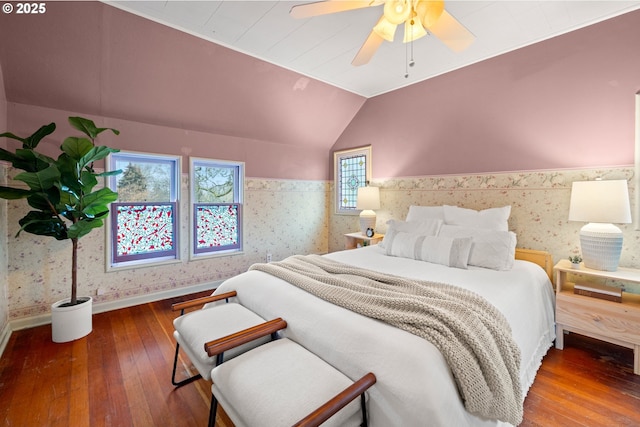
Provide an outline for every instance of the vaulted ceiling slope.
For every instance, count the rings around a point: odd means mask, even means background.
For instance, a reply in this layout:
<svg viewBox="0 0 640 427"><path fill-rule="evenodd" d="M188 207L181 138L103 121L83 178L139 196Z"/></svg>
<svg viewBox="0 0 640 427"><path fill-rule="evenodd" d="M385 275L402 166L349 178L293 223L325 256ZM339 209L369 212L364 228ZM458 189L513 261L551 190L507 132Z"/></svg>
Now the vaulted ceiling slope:
<svg viewBox="0 0 640 427"><path fill-rule="evenodd" d="M8 103L23 104L209 133L328 151L365 101L363 97L137 16L99 2L47 2L47 13L39 15L0 14L0 61Z"/></svg>
<svg viewBox="0 0 640 427"><path fill-rule="evenodd" d="M382 5L303 19L294 19L289 15L290 7L310 2L309 0L213 1L137 1L115 0L108 3L217 43L369 98L384 93L553 37L640 8L640 1L602 0L445 0L446 10L468 29L476 38L475 42L463 52L453 53L437 37L427 36L413 42L414 67L407 68L407 50L403 42L403 28L398 28L393 42L384 42L369 64L357 67L351 65L352 60L383 12Z"/></svg>

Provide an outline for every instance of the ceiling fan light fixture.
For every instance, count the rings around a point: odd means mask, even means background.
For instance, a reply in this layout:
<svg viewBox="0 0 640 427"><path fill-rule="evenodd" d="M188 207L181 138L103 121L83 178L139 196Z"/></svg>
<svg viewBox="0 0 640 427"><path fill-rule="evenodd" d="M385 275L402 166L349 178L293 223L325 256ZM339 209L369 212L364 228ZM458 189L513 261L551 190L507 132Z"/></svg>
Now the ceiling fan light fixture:
<svg viewBox="0 0 640 427"><path fill-rule="evenodd" d="M388 21L384 15L383 15L375 26L374 25L373 31L385 40L391 42L394 40L394 36L397 28L397 24L394 24Z"/></svg>
<svg viewBox="0 0 640 427"><path fill-rule="evenodd" d="M404 43L408 43L418 39L426 35L427 33L420 21L416 17L405 21L404 39L403 40Z"/></svg>
<svg viewBox="0 0 640 427"><path fill-rule="evenodd" d="M384 9L384 16L390 23L398 25L404 22L411 17L412 9L412 0L391 0L385 2Z"/></svg>
<svg viewBox="0 0 640 427"><path fill-rule="evenodd" d="M417 14L423 26L428 29L432 26L438 21L442 14L444 10L444 0L419 0L416 2L415 9Z"/></svg>

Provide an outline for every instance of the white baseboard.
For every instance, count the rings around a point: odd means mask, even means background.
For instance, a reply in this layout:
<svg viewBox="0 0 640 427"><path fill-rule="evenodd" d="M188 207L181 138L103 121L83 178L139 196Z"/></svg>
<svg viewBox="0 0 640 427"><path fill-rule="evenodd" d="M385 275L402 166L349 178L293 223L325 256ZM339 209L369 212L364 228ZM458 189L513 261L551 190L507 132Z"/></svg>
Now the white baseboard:
<svg viewBox="0 0 640 427"><path fill-rule="evenodd" d="M98 303L93 303L93 314L100 313L166 299L209 290L213 291L223 280L167 290L154 293L141 295L108 302ZM4 338L4 334L0 337L7 341L10 336L10 332L39 326L51 323L51 313L44 314L18 319L10 322L5 329L9 329L8 337ZM5 341L0 341L0 345L6 345ZM4 350L4 347L0 347L0 350Z"/></svg>

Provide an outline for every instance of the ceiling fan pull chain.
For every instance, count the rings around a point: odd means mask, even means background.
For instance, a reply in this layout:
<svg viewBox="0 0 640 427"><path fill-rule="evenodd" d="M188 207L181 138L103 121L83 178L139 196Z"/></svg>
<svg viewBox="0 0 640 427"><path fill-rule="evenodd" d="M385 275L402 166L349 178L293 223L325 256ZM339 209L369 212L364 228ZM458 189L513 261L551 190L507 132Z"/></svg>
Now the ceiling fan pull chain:
<svg viewBox="0 0 640 427"><path fill-rule="evenodd" d="M408 50L409 48L407 44L405 44L405 73L404 77L407 78L409 77L408 66L409 59L408 58Z"/></svg>

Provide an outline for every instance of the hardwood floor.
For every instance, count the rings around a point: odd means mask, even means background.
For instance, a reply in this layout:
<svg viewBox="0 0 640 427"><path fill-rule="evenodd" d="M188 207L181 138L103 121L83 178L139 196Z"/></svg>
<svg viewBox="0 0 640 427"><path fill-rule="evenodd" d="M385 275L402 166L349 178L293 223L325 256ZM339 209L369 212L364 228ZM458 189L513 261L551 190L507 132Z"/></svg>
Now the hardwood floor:
<svg viewBox="0 0 640 427"><path fill-rule="evenodd" d="M210 384L203 379L175 390L170 381L174 347L171 304L190 297L182 297L95 315L92 334L73 343L55 344L51 342L50 325L14 332L0 361L0 417L3 426L143 426L206 426L210 396ZM640 377L632 374L633 355L630 350L571 334L565 338L565 351L550 350L526 399L524 426L640 426ZM232 425L223 412L219 411L217 427L228 427ZM188 375L189 361L183 357L180 374Z"/></svg>

